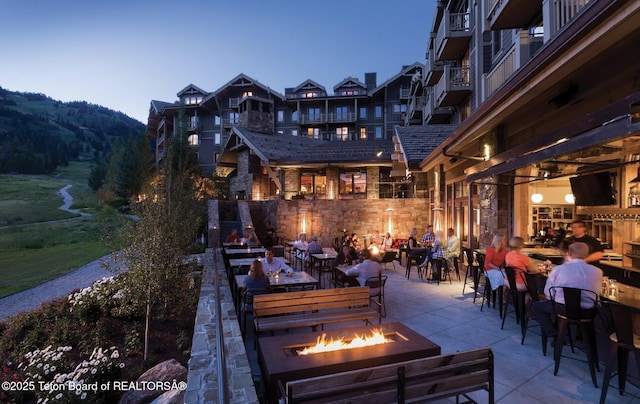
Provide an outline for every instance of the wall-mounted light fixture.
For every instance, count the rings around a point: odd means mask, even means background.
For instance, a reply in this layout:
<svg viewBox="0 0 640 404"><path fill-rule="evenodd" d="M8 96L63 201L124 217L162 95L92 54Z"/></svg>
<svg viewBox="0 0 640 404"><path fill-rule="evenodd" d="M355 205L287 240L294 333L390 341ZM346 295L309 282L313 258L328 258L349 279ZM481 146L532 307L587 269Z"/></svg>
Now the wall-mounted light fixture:
<svg viewBox="0 0 640 404"><path fill-rule="evenodd" d="M564 200L569 204L575 204L575 198L573 194L571 193L569 193L565 195Z"/></svg>

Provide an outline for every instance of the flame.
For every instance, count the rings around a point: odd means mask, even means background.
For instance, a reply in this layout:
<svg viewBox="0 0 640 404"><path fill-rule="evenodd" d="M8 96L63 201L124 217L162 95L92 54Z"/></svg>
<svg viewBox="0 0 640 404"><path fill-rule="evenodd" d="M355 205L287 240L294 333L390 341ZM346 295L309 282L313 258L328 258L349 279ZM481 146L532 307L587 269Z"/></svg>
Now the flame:
<svg viewBox="0 0 640 404"><path fill-rule="evenodd" d="M326 352L336 351L346 349L350 349L383 344L393 342L393 340L385 337L384 333L379 329L375 330L372 330L370 335L359 335L355 334L353 339L349 342L345 342L344 337L326 339L326 334L324 333L318 337L315 345L307 347L302 350L297 352L300 355L305 355Z"/></svg>

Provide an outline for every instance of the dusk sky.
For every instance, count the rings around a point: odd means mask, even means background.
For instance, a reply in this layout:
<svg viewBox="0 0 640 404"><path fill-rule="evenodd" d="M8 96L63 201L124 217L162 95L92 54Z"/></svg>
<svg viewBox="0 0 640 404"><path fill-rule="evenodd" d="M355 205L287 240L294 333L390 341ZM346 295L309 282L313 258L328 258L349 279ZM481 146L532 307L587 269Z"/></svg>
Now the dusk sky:
<svg viewBox="0 0 640 404"><path fill-rule="evenodd" d="M184 0L176 1L154 0L0 0L0 87L14 91L43 93L60 101L82 100L122 112L145 123L150 100L177 101L176 93L191 83L211 93L242 72L284 95L284 87L295 87L308 78L324 86L330 94L336 84L350 75L364 81L365 72L376 72L378 85L399 72L403 66L416 62L425 63L425 51L435 8L436 0L243 0Z"/></svg>

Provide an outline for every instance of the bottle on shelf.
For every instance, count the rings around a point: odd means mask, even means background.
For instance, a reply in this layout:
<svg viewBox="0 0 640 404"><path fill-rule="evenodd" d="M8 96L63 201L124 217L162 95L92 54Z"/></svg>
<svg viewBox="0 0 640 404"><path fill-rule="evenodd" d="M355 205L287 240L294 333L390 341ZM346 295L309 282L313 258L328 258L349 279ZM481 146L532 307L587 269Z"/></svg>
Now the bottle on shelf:
<svg viewBox="0 0 640 404"><path fill-rule="evenodd" d="M628 207L640 207L640 190L638 186L639 185L634 185L630 187L628 198Z"/></svg>

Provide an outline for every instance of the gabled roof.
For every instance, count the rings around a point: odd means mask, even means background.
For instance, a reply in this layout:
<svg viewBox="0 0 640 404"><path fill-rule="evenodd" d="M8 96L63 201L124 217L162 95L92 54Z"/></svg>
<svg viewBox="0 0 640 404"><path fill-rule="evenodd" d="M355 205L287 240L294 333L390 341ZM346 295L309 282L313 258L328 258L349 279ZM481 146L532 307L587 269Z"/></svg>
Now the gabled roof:
<svg viewBox="0 0 640 404"><path fill-rule="evenodd" d="M293 89L293 92L297 92L301 90L318 90L323 91L326 95L326 91L325 87L310 79L308 79Z"/></svg>
<svg viewBox="0 0 640 404"><path fill-rule="evenodd" d="M150 108L157 114L159 114L166 108L175 105L172 103L155 100L151 100L150 104Z"/></svg>
<svg viewBox="0 0 640 404"><path fill-rule="evenodd" d="M305 136L297 136L259 133L234 125L232 129L232 133L223 148L223 153L220 157L221 161L226 152L242 143L248 147L265 162L277 166L322 165L334 164L389 165L393 145L393 141L351 141L347 142L312 139ZM378 151L383 151L381 156L376 155Z"/></svg>
<svg viewBox="0 0 640 404"><path fill-rule="evenodd" d="M417 125L415 126L396 126L394 129L398 142L404 155L407 166L410 170L419 170L421 161L427 156L451 134L457 126L455 125Z"/></svg>
<svg viewBox="0 0 640 404"><path fill-rule="evenodd" d="M254 79L248 76L243 73L241 73L212 93L203 102L222 93L230 87L235 87L256 86L263 89L284 101L286 100L284 96L276 91Z"/></svg>
<svg viewBox="0 0 640 404"><path fill-rule="evenodd" d="M397 74L393 76L375 88L369 93L372 95L382 90L390 84L395 81L399 79L403 76L408 75L413 76L419 68L421 71L424 67L424 65L416 61L415 63L404 68Z"/></svg>
<svg viewBox="0 0 640 404"><path fill-rule="evenodd" d="M176 94L179 99L182 95L189 94L200 94L204 96L208 95L209 93L192 84L190 84Z"/></svg>
<svg viewBox="0 0 640 404"><path fill-rule="evenodd" d="M360 87L366 90L367 86L356 78L351 77L347 77L339 83L333 87L334 93L339 89L343 87L346 88Z"/></svg>

